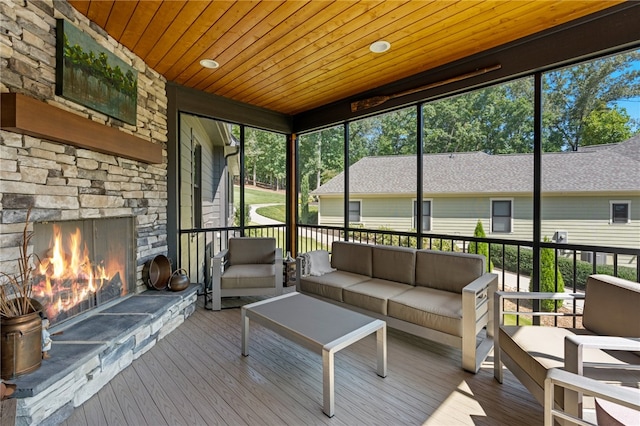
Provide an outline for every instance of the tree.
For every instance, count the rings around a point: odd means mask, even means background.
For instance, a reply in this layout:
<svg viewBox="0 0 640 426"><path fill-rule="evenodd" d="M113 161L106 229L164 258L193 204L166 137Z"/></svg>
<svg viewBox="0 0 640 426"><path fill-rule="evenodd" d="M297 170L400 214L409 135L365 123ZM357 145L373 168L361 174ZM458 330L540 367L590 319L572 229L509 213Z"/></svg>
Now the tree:
<svg viewBox="0 0 640 426"><path fill-rule="evenodd" d="M630 118L625 109L613 108L609 108L603 106L591 112L585 120L582 141L583 146L614 143L628 139L632 136L631 123Z"/></svg>
<svg viewBox="0 0 640 426"><path fill-rule="evenodd" d="M494 266L489 256L489 247L488 243L482 243L470 242L468 250L469 253L474 253L479 254L484 256L487 270L487 272L491 272ZM476 227L474 231L474 237L485 238L486 236L481 220L478 220Z"/></svg>
<svg viewBox="0 0 640 426"><path fill-rule="evenodd" d="M542 248L540 255L540 292L555 292L560 293L564 292L564 281L559 268L555 267L555 257L554 250L550 248ZM545 311L550 312L555 309L555 301L549 299L541 300L541 308ZM533 285L535 278L533 275L530 284L529 291L534 292ZM544 238L544 242L550 242L549 238L545 236ZM557 288L556 285L556 275L557 277Z"/></svg>
<svg viewBox="0 0 640 426"><path fill-rule="evenodd" d="M636 67L640 57L640 50L586 62L570 67L546 73L543 80L544 102L543 107L545 115L543 119L545 123L543 138L549 146L548 150L576 150L588 142L597 144L604 143L594 139L585 139L589 117L594 111L602 109L604 105L613 105L615 101L632 98L640 96L640 70Z"/></svg>
<svg viewBox="0 0 640 426"><path fill-rule="evenodd" d="M500 154L532 152L533 148L533 81L530 77L482 89L427 104L423 107L424 123L424 153L463 152L482 151L491 154Z"/></svg>

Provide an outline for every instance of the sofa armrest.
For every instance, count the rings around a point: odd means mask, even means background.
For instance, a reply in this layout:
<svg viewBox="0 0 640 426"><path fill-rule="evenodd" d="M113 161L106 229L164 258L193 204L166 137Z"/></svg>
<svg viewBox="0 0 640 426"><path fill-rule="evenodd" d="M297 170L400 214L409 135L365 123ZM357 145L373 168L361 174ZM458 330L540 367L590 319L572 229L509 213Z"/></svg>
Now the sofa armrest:
<svg viewBox="0 0 640 426"><path fill-rule="evenodd" d="M493 294L496 292L498 283L498 274L486 273L470 283L462 289L462 359L463 368L468 371L475 372L479 370L481 362L486 358L485 352L488 353L491 347L491 339L494 330L493 321ZM477 347L476 337L486 325L487 338Z"/></svg>
<svg viewBox="0 0 640 426"><path fill-rule="evenodd" d="M477 320L481 317L487 315L480 329L486 325L490 336L493 332L493 319L492 315L493 311L494 294L496 293L498 284L498 274L486 273L481 276L463 288L462 292L463 302L463 318L470 315ZM480 330L476 330L475 334Z"/></svg>

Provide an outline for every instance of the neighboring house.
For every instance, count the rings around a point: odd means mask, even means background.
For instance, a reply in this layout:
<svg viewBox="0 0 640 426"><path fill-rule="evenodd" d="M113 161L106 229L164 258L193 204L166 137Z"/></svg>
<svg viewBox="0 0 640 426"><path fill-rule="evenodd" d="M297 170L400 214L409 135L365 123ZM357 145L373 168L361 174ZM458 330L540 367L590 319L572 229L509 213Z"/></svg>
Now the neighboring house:
<svg viewBox="0 0 640 426"><path fill-rule="evenodd" d="M622 143L585 147L576 152L546 153L542 155L542 235L559 242L640 249L640 134ZM487 236L491 237L532 241L533 230L533 154L490 155L480 152L423 155L423 205L422 228L425 233L472 236L478 219L482 221ZM401 231L416 230L416 162L413 156L364 157L349 168L349 222L369 229L388 228ZM344 174L340 174L312 192L319 200L319 225L343 226ZM635 262L636 258L625 256L625 263Z"/></svg>

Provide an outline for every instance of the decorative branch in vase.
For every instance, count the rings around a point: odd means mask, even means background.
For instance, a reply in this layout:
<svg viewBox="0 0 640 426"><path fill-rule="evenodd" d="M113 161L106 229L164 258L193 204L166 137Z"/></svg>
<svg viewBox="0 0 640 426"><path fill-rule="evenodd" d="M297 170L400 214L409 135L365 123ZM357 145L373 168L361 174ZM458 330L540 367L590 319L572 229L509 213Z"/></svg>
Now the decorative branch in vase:
<svg viewBox="0 0 640 426"><path fill-rule="evenodd" d="M39 306L38 302L32 299L32 274L34 270L33 259L36 257L34 253L29 254L28 252L30 241L33 236L33 232L28 231L31 209L30 207L27 213L24 229L22 235L22 242L19 247L18 274L8 274L4 272L0 272L0 277L4 278L5 282L0 284L0 315L5 318L10 318L32 313L38 310Z"/></svg>
<svg viewBox="0 0 640 426"><path fill-rule="evenodd" d="M35 269L33 261L37 256L33 253L29 254L29 246L33 233L28 230L31 209L28 209L22 236L22 241L19 247L18 272L12 273L0 272L0 277L4 282L0 283L0 377L5 380L34 371L41 366L42 358L42 320L41 315L42 307L38 301L32 298L32 274Z"/></svg>

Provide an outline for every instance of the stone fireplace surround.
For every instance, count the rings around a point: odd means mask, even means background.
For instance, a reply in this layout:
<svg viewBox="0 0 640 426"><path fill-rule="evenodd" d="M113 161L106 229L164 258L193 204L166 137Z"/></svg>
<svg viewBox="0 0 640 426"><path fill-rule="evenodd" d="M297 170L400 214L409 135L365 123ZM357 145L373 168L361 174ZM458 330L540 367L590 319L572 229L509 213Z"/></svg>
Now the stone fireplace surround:
<svg viewBox="0 0 640 426"><path fill-rule="evenodd" d="M116 304L60 326L64 333L55 337L50 356L36 372L18 378L17 424L56 424L109 381L114 376L181 323L194 309L196 288L177 293L147 291L141 276L145 262L157 255L167 253L167 103L165 79L126 48L119 44L64 1L34 1L8 0L0 3L3 20L0 36L0 93L17 93L98 124L101 129L92 133L99 139L101 131L135 137L139 140L161 147L161 160L154 164L99 151L53 139L0 129L0 270L11 272L15 267L20 236L28 209L32 208L31 222L127 216L134 217L136 284L134 294ZM138 71L138 92L137 121L135 125L124 123L55 95L56 46L56 21L63 17ZM99 331L92 328L100 321Z"/></svg>
<svg viewBox="0 0 640 426"><path fill-rule="evenodd" d="M77 319L68 321L50 331L63 333L52 336L53 343L49 358L44 361L38 370L11 381L17 385L15 397L19 399L17 409L16 425L57 425L70 416L74 409L82 404L96 393L114 377L182 323L195 311L199 285L191 285L187 290L176 292L149 290L126 298L103 309L97 309Z"/></svg>

